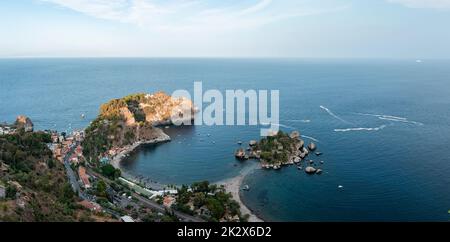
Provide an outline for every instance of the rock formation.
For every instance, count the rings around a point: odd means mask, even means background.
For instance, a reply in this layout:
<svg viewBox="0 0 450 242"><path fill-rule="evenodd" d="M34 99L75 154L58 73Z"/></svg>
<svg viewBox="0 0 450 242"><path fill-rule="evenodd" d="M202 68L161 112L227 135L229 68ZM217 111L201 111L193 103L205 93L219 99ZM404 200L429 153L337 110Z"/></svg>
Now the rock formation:
<svg viewBox="0 0 450 242"><path fill-rule="evenodd" d="M21 115L17 117L15 124L17 128L18 129L22 129L26 132L33 132L33 129L34 125L31 120L28 117Z"/></svg>

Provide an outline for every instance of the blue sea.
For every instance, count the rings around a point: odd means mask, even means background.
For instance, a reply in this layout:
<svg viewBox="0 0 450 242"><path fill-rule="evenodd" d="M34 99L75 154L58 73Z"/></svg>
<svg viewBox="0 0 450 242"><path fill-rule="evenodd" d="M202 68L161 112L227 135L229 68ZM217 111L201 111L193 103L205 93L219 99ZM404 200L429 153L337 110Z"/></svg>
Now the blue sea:
<svg viewBox="0 0 450 242"><path fill-rule="evenodd" d="M0 59L0 122L14 122L16 115L25 114L32 119L37 129L53 129L64 131L86 128L97 115L99 106L108 100L139 92L165 91L169 94L178 89L193 90L193 81L203 81L203 89L251 89L280 90L280 128L285 131L299 130L308 142L314 139L323 155L315 160L323 160L323 175L309 176L292 166L277 171L257 170L247 176L244 183L250 185L250 191L242 192L243 201L263 219L271 221L450 221L450 60L425 60L419 63L414 60L316 59L187 59ZM204 180L215 182L236 176L245 168L254 165L255 161L238 162L232 157L239 140L246 141L259 138L260 126L196 126L164 130L174 139L170 143L141 148L122 164L123 169L135 175L141 175L166 184L184 184Z"/></svg>

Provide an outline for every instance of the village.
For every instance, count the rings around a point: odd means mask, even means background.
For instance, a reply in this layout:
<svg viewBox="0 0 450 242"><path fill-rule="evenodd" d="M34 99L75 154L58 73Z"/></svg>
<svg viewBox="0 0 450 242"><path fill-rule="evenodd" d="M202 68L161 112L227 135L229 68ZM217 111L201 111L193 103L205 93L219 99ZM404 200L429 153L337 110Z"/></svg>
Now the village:
<svg viewBox="0 0 450 242"><path fill-rule="evenodd" d="M82 144L84 137L84 131L74 131L69 134L61 132L46 130L45 133L49 134L51 142L46 145L52 153L54 160L64 165L69 182L75 193L78 194L79 200L77 204L92 212L100 217L109 217L115 220L125 222L156 221L198 221L201 219L172 210L171 207L176 202L177 188L157 190L151 190L125 178L121 177L111 177L108 172L115 169L109 164L111 160L123 150L118 148L111 150L100 160L102 169L91 167L84 157L83 152ZM14 124L9 125L5 123L0 125L0 136L16 134L20 130L27 132L34 132L34 126L31 120L27 117L23 116L19 116ZM7 191L6 186L0 185L0 200L5 199ZM17 181L9 181L7 185L13 185L19 192L22 187ZM0 161L2 171L8 171L9 166Z"/></svg>
<svg viewBox="0 0 450 242"><path fill-rule="evenodd" d="M144 222L169 222L180 221L191 222L214 221L228 222L233 221L245 221L246 219L239 211L239 206L230 197L222 186L201 182L186 186L166 185L148 182L148 178L131 176L122 173L118 166L119 162L138 146L141 142L120 147L114 146L98 156L98 161L88 160L83 153L83 143L86 134L84 130L75 130L69 133L50 130L36 131L49 137L45 144L50 151L55 162L59 162L65 170L65 174L72 189L78 197L76 203L93 214L101 221ZM34 125L28 117L19 116L13 125L2 124L0 136L34 133ZM19 193L22 188L21 184L15 181L8 181L9 185L13 185ZM0 184L0 200L5 199L6 187ZM8 166L1 161L2 170L8 171ZM17 200L23 208L25 204L18 196Z"/></svg>

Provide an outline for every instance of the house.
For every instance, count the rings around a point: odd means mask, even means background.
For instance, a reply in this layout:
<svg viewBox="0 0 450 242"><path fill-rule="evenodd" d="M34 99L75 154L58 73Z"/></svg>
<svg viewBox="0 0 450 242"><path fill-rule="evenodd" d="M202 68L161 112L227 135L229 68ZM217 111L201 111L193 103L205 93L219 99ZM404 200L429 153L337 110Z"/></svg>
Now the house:
<svg viewBox="0 0 450 242"><path fill-rule="evenodd" d="M51 137L52 143L59 143L59 137L57 133L52 133Z"/></svg>
<svg viewBox="0 0 450 242"><path fill-rule="evenodd" d="M79 159L76 155L72 155L74 156L71 156L70 161L70 163L74 164L78 164L79 163Z"/></svg>
<svg viewBox="0 0 450 242"><path fill-rule="evenodd" d="M78 145L76 149L75 150L75 154L79 157L81 157L83 154L83 150L81 146L82 145Z"/></svg>
<svg viewBox="0 0 450 242"><path fill-rule="evenodd" d="M78 170L78 173L81 180L83 184L84 188L88 189L91 188L91 183L90 185L89 177L86 173L86 169L84 167L80 166Z"/></svg>
<svg viewBox="0 0 450 242"><path fill-rule="evenodd" d="M175 198L171 196L165 196L163 201L163 205L168 208L170 208L173 204L175 202Z"/></svg>
<svg viewBox="0 0 450 242"><path fill-rule="evenodd" d="M11 134L15 132L15 130L10 127L6 126L2 126L1 128L0 126L0 135L4 135Z"/></svg>
<svg viewBox="0 0 450 242"><path fill-rule="evenodd" d="M87 200L83 200L83 201L77 203L87 209L89 209L91 211L98 212L102 211L102 207L98 204L94 202L91 202Z"/></svg>
<svg viewBox="0 0 450 242"><path fill-rule="evenodd" d="M134 222L133 218L132 218L129 216L124 216L120 218L122 222Z"/></svg>

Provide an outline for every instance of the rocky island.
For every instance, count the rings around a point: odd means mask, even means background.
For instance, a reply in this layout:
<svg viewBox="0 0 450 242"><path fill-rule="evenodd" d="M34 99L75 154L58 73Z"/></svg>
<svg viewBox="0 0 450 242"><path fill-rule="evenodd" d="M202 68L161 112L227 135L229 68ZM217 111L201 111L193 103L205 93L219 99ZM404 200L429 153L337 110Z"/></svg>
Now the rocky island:
<svg viewBox="0 0 450 242"><path fill-rule="evenodd" d="M277 133L263 138L258 142L254 140L250 140L247 151L243 148L239 148L235 153L235 157L239 160L255 159L260 161L262 167L266 169L272 169L276 170L280 169L284 166L291 165L296 165L300 171L304 168L300 165L304 162L306 166L305 172L309 174L319 174L323 171L314 167L314 160L305 161L309 154L317 149L317 145L313 142L309 143L307 147L305 147L305 141L301 139L300 133L298 131L294 131L289 134L281 131ZM323 153L315 152L316 156L319 156ZM321 160L320 164L324 164Z"/></svg>

